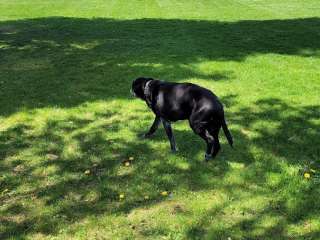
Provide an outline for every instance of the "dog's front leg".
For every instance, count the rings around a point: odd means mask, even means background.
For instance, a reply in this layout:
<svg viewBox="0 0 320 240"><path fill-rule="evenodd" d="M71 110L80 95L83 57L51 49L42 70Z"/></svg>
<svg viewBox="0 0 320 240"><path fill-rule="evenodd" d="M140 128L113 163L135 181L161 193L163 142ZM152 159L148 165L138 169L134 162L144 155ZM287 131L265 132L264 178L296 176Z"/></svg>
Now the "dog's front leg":
<svg viewBox="0 0 320 240"><path fill-rule="evenodd" d="M160 117L156 116L154 121L148 132L145 134L144 135L145 138L147 138L153 135L158 128L159 125L161 121Z"/></svg>
<svg viewBox="0 0 320 240"><path fill-rule="evenodd" d="M174 137L171 126L170 122L167 121L163 119L161 119L167 135L170 142L171 150L172 152L176 152L176 146Z"/></svg>

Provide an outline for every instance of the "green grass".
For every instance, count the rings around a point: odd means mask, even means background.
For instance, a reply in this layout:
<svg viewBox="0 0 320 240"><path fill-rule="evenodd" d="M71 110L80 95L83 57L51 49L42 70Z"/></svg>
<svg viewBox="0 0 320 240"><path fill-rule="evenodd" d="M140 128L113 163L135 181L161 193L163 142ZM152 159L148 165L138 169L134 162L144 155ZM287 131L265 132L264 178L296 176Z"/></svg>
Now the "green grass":
<svg viewBox="0 0 320 240"><path fill-rule="evenodd" d="M302 169L311 167L319 173L320 131L320 5L318 0L263 0L170 1L166 0L130 1L82 1L54 1L0 0L0 239L231 239L320 239L320 182L313 174L309 180L303 178ZM139 76L150 76L171 81L193 82L213 90L224 103L229 127L234 137L235 149L230 149L221 133L222 150L216 159L205 165L203 159L206 144L189 129L187 122L175 123L174 128L179 151L176 155L170 154L168 142L162 128L151 141L136 137L148 129L154 117L142 101L131 98L129 91L132 80ZM172 197L164 197L159 194L164 190L172 192ZM129 157L135 157L129 167L122 165ZM125 195L124 200L119 200L120 193Z"/></svg>

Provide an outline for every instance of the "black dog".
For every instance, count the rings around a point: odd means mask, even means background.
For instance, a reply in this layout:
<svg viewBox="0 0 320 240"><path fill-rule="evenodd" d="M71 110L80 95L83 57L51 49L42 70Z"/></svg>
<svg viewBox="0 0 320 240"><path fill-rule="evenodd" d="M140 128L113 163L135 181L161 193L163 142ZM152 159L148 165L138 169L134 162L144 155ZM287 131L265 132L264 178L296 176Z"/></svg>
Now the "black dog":
<svg viewBox="0 0 320 240"><path fill-rule="evenodd" d="M169 139L172 151L176 151L175 142L170 123L175 121L188 119L190 126L196 134L197 134L207 142L207 148L205 158L208 162L209 158L214 158L220 150L220 145L218 136L220 128L222 127L231 147L234 141L233 140L225 121L223 107L216 95L215 95L209 90L194 84L188 83L176 83L166 82L149 78L140 77L133 81L131 92L137 97L145 101L155 114L155 119L149 131L143 136L149 137L155 133L161 121L162 121L164 128Z"/></svg>

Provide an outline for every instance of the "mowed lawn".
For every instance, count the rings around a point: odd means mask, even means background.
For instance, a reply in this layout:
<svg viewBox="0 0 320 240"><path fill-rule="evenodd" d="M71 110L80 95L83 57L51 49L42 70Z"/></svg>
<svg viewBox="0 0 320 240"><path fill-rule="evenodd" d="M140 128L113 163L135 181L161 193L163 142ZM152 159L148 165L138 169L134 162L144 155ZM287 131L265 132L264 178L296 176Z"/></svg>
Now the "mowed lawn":
<svg viewBox="0 0 320 240"><path fill-rule="evenodd" d="M227 239L320 239L320 108L320 2L316 0L189 0L184 1L172 0L96 0L92 1L76 0L0 0L0 239ZM226 117L235 142L234 149L230 148L221 132L222 150L217 158L208 163L204 162L205 143L189 129L188 122L177 122L173 126L179 151L175 154L170 154L168 142L162 126L151 140L140 139L138 135L147 131L153 120L153 115L143 102L132 98L129 92L132 80L139 76L150 76L170 81L195 83L213 90L225 105ZM310 178L304 177L304 172L310 173ZM165 191L169 192L168 197L160 194Z"/></svg>

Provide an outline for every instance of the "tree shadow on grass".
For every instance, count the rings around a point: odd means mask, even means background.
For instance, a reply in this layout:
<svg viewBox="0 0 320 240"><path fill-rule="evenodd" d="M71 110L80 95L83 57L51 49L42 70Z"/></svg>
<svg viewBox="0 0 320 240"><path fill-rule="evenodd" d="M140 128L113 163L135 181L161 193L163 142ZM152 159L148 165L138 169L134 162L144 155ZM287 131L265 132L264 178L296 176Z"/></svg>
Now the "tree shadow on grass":
<svg viewBox="0 0 320 240"><path fill-rule="evenodd" d="M187 20L144 19L136 20L91 19L53 17L0 22L0 86L1 92L0 97L1 115L6 116L22 109L32 109L55 106L64 107L76 106L82 103L97 100L124 99L128 98L128 89L133 79L141 75L145 75L163 79L178 81L191 78L219 81L225 81L234 79L232 70L220 71L216 69L210 69L205 72L199 70L197 65L203 61L241 61L251 55L272 53L289 55L318 57L320 46L318 39L320 32L320 18L313 18L282 20L248 21L230 22Z"/></svg>
<svg viewBox="0 0 320 240"><path fill-rule="evenodd" d="M318 204L319 188L319 181L312 179L311 181L303 180L302 172L298 171L292 172L292 166L303 168L310 165L319 172L320 167L319 134L319 118L320 106L308 106L298 107L290 106L279 99L270 98L257 101L252 108L243 108L235 113L231 113L231 121L233 125L240 126L240 129L233 130L236 150L228 155L228 163L237 162L244 163L246 167L238 174L242 177L239 183L224 181L215 187L226 192L229 200L205 213L202 218L189 228L186 233L187 239L274 239L276 235L278 239L319 239L320 233L316 220L320 214L320 208ZM292 233L293 226L300 226L300 229ZM258 153L254 154L251 148L257 148ZM288 169L283 166L288 164Z"/></svg>
<svg viewBox="0 0 320 240"><path fill-rule="evenodd" d="M316 18L287 20L243 21L232 23L209 21L142 19L138 20L86 19L66 18L47 18L41 19L0 22L0 57L1 116L8 116L23 108L33 111L30 119L16 124L0 132L1 190L0 239L36 233L55 235L67 225L79 222L86 217L117 214L126 214L135 209L164 201L157 193L163 190L176 191L196 191L220 189L240 203L261 196L274 198L273 208L257 211L261 216L275 215L281 222L279 229L265 227L265 233L257 234L252 231L250 236L268 237L269 231L284 234L288 226L306 220L310 215L319 216L319 208L315 198L304 197L320 193L312 183L302 184L299 177L283 172L283 164L296 167L319 159L319 128L315 120L319 119L319 106L291 106L278 99L263 99L255 103L255 107L240 108L229 114L228 118L235 140L235 150L231 150L223 140L223 150L217 159L208 164L202 164L204 143L190 131L179 128L175 130L180 151L176 157L166 153L169 147L163 131L150 141L126 138L127 121L138 124L144 116L136 113L129 116L120 110L96 112L95 117L87 118L83 113L75 113L59 119L52 117L42 126L36 124L37 108L58 106L67 109L90 101L127 99L132 79L142 74L177 81L192 78L223 81L233 79L232 71L218 71L214 68L205 75L192 66L204 60L223 61L241 61L251 55L269 53L319 57L320 44L318 39L320 20ZM193 226L185 235L191 238L198 236L218 233L225 236L232 230L241 235L255 226L256 218L241 219L233 225L223 225L218 229L211 229L210 217L216 217L222 221L228 215L233 216L226 207L227 202L201 219L203 227ZM225 180L232 171L234 163L244 167L238 183ZM236 96L231 95L221 99L227 106L236 104ZM121 163L130 156L136 157L131 167L126 167ZM280 180L273 184L270 180L270 173L278 176ZM318 235L317 231L310 231L303 236L313 238ZM141 129L133 126L129 132L139 133ZM125 192L125 201L119 201L119 194ZM150 195L151 201L143 201L144 194ZM185 162L184 167L180 166L181 160ZM242 191L248 194L238 196ZM147 127L150 122L144 121Z"/></svg>
<svg viewBox="0 0 320 240"><path fill-rule="evenodd" d="M317 239L320 235L316 221L320 214L320 208L318 204L319 186L317 179L313 179L309 182L303 179L302 172L296 170L309 166L319 172L320 168L319 133L320 106L291 106L279 99L269 98L259 100L250 107L244 107L234 112L229 113L228 119L230 120L235 141L235 150L229 149L225 140L223 142L223 152L219 154L217 158L211 162L211 169L199 169L199 163L194 164L194 159L202 159L205 146L202 140L193 134L191 130L174 129L177 143L180 150L178 155L193 163L189 174L183 177L190 180L188 191L198 191L214 189L225 193L229 197L219 205L204 213L202 218L198 219L195 224L190 226L185 234L187 239L226 239L230 237L234 239L273 239L277 236L281 239ZM229 105L236 102L236 96L227 96L221 100ZM235 173L230 165L236 163L244 165L243 170ZM163 131L155 136L152 140L156 142L167 139ZM154 228L151 232L166 232L171 231L162 225L161 229ZM237 181L228 182L228 174L236 174ZM301 227L293 234L292 229L297 226ZM216 171L210 173L212 169Z"/></svg>
<svg viewBox="0 0 320 240"><path fill-rule="evenodd" d="M47 235L55 235L67 225L74 224L90 216L129 214L134 209L155 205L166 200L158 195L162 190L195 192L200 191L221 190L228 196L227 200L197 221L200 225L190 226L185 235L190 239L208 235L215 236L247 236L265 238L273 234L284 235L289 226L305 221L311 216L319 215L318 199L312 196L319 194L319 189L311 182L303 182L302 177L284 172L284 165L298 167L311 160L319 160L319 149L313 146L318 145L319 125L313 121L319 117L319 106L292 107L278 99L266 99L255 102L257 107L240 109L229 113L230 126L235 140L235 150L230 149L223 139L222 146L223 150L216 159L208 164L203 164L204 143L188 129L176 128L175 132L180 152L175 156L170 155L167 140L162 130L152 140L128 139L123 132L129 127L135 136L141 131L140 126L135 124L146 116L138 112L129 114L120 110L106 111L96 111L90 119L83 113L75 113L61 118L51 117L42 125L34 124L32 119L18 123L0 134L1 165L1 186L2 192L0 196L1 207L0 228L1 239L39 233ZM264 205L262 209L251 210L252 206L245 206L245 202L265 197L263 204L271 204L271 209ZM265 226L261 223L261 218L266 218L270 215L276 220L271 225ZM228 104L236 101L236 96L226 96L222 101ZM135 158L129 168L122 165L131 155ZM239 164L244 168L239 172L234 172L233 164ZM236 174L238 181L228 181L229 174ZM275 183L270 180L270 173L279 177ZM309 231L304 236L317 236L317 231ZM220 219L222 224L215 226L211 219ZM119 200L120 193L125 193L125 200ZM231 218L233 223L224 222L224 218ZM143 121L147 129L150 118ZM148 202L143 199L144 195L150 195ZM127 122L133 122L128 127ZM181 168L181 162L186 166ZM235 207L231 212L230 206Z"/></svg>
<svg viewBox="0 0 320 240"><path fill-rule="evenodd" d="M93 121L77 116L73 116L58 120L54 118L47 121L44 127L36 126L26 121L1 133L1 153L6 157L2 160L1 173L1 189L8 189L0 195L1 206L0 231L1 239L22 236L29 233L56 234L66 224L75 223L89 216L96 216L108 214L126 214L137 207L153 205L160 201L159 192L163 190L174 190L183 186L187 187L189 171L177 168L174 162L167 162L167 154L161 154L149 146L147 142L134 141L128 142L125 137L117 138L117 134L123 127L120 120L114 119L109 127L107 116L115 116L107 113L99 113ZM125 167L122 162L132 155L136 157L131 167ZM204 172L209 171L210 167L206 170L208 166L201 166L193 170ZM122 193L126 193L125 201L120 201L118 195ZM152 199L146 202L143 198L146 193ZM154 164L155 168L150 168L150 164ZM131 121L138 121L133 117ZM15 147L20 144L20 148ZM15 159L20 159L18 163Z"/></svg>

